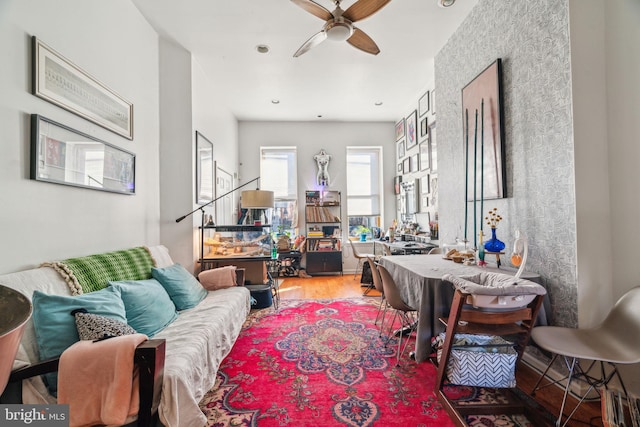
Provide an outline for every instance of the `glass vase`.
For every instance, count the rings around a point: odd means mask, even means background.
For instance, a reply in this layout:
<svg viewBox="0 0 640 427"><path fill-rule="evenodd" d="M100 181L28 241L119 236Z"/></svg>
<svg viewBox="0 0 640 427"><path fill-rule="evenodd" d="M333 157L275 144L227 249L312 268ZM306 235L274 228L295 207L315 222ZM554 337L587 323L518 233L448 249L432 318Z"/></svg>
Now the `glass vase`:
<svg viewBox="0 0 640 427"><path fill-rule="evenodd" d="M492 232L491 238L484 245L484 247L487 252L491 252L498 253L502 251L505 247L505 243L501 241L496 238L496 228L491 228L491 234Z"/></svg>

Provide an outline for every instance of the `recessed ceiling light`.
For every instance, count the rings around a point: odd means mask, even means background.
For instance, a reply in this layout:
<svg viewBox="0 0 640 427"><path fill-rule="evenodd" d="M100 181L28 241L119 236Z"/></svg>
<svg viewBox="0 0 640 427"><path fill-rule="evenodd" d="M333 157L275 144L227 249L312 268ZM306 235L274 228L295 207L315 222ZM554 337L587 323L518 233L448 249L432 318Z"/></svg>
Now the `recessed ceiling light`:
<svg viewBox="0 0 640 427"><path fill-rule="evenodd" d="M437 3L439 7L446 8L452 6L455 2L457 0L437 0Z"/></svg>
<svg viewBox="0 0 640 427"><path fill-rule="evenodd" d="M382 101L378 101L373 105L378 106L379 106L383 105L383 102Z"/></svg>
<svg viewBox="0 0 640 427"><path fill-rule="evenodd" d="M269 52L270 48L266 45L261 44L256 46L256 50L260 53L261 53L265 54Z"/></svg>
<svg viewBox="0 0 640 427"><path fill-rule="evenodd" d="M277 99L272 99L271 102L273 104L278 104L281 102Z"/></svg>

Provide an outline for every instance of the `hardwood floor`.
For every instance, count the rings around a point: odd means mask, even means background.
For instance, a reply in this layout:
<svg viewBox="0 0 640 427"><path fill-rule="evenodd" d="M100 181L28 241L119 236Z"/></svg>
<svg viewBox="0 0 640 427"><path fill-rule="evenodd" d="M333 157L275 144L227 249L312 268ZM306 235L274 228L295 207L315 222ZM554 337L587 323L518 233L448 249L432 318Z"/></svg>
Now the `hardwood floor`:
<svg viewBox="0 0 640 427"><path fill-rule="evenodd" d="M281 278L280 299L324 299L361 297L365 288L361 287L359 274L354 281L353 273L344 275L318 276L310 278L287 277ZM584 402L573 417L568 426L602 426L599 402ZM553 414L557 416L562 398L563 390L555 386L550 386L537 393L535 399ZM524 362L518 368L516 377L519 388L527 393L531 391L540 374ZM569 413L575 406L577 399L569 397L565 414ZM373 289L366 298L375 298L381 295Z"/></svg>

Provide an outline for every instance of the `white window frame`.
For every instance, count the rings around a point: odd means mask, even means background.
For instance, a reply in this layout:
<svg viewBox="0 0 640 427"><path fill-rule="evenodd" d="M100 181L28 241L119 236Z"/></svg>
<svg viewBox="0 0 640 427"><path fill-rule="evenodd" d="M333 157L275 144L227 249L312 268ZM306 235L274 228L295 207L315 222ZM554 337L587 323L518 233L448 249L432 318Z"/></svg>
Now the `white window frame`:
<svg viewBox="0 0 640 427"><path fill-rule="evenodd" d="M383 206L383 166L382 162L383 156L383 146L347 146L345 155L347 174L347 197L346 201L347 213L347 218L356 217L372 217L376 216L380 218L380 224L384 223L383 215L384 211ZM376 153L377 157L377 167L371 170L370 182L375 183L370 193L363 195L353 195L349 193L349 186L350 170L354 170L349 167L349 156L360 152L370 154ZM350 201L358 199L371 199L371 211L367 213L360 212L356 213L349 211ZM358 180L365 179L361 176L358 176Z"/></svg>
<svg viewBox="0 0 640 427"><path fill-rule="evenodd" d="M298 179L297 174L297 147L293 146L260 146L260 188L264 190L269 190L274 191L274 198L276 209L285 207L290 211L288 217L291 222L291 227L286 227L283 229L274 229L273 232L289 232L292 237L295 231L298 226L297 221L297 205L298 196L297 183ZM288 157L286 168L288 172L285 174L282 167L268 167L263 160L266 153L275 154L279 152ZM282 179L288 177L289 183L286 187L285 195L281 190L282 187L273 184L274 182L281 183ZM275 221L274 214L274 210L270 209L267 215Z"/></svg>

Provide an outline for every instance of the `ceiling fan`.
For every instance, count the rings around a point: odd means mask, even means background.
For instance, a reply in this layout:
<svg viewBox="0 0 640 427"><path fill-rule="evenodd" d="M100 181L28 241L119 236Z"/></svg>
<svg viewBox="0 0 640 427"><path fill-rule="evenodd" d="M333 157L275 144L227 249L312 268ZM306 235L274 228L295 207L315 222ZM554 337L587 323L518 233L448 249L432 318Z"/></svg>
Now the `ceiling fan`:
<svg viewBox="0 0 640 427"><path fill-rule="evenodd" d="M322 42L327 39L338 41L346 41L356 48L373 55L377 55L380 50L374 41L365 33L353 25L354 22L359 21L368 17L375 13L392 0L358 0L345 11L340 8L340 4L342 0L332 0L337 8L332 12L312 0L290 0L294 3L315 16L326 21L321 31L315 34L298 49L293 56L297 57L305 53Z"/></svg>

